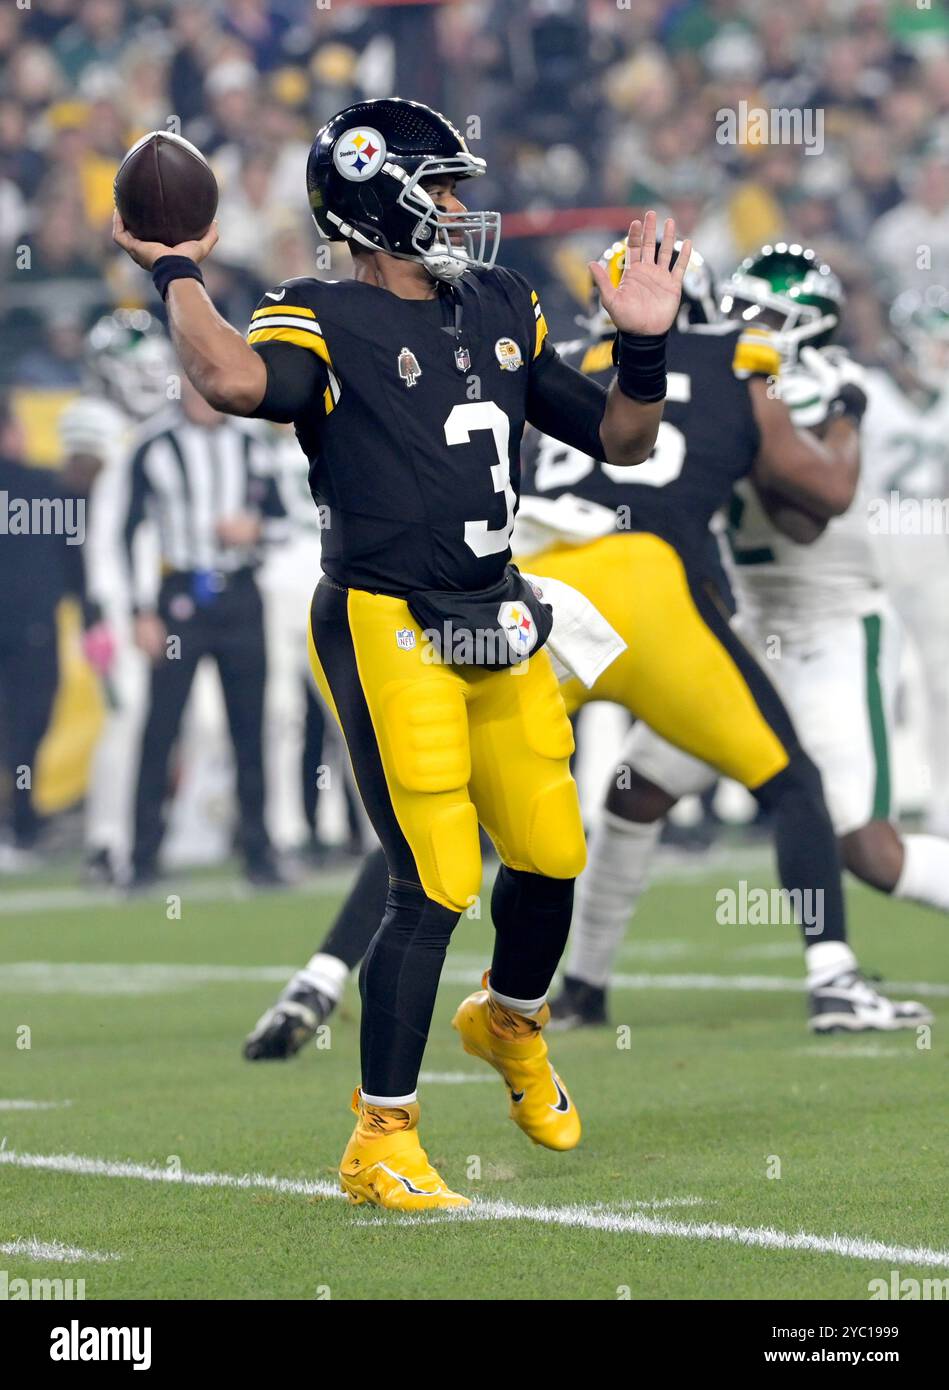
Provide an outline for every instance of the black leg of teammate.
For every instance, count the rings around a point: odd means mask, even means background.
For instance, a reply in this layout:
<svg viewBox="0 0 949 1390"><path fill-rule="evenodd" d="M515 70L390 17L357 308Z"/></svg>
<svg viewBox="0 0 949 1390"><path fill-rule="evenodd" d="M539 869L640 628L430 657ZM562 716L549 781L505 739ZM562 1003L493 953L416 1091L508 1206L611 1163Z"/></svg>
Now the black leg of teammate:
<svg viewBox="0 0 949 1390"><path fill-rule="evenodd" d="M789 754L789 764L769 781L749 790L774 817L774 835L781 885L791 893L801 893L799 919L806 947L820 941L846 941L846 921L838 845L824 798L819 770L800 746L789 715L779 695L757 661L733 631L713 585L703 581L691 583L692 596L705 622L729 653L744 678L763 715Z"/></svg>
<svg viewBox="0 0 949 1390"><path fill-rule="evenodd" d="M384 915L389 883L388 869L384 850L380 846L367 855L353 884L329 931L318 948L319 952L339 959L352 969L363 959Z"/></svg>
<svg viewBox="0 0 949 1390"><path fill-rule="evenodd" d="M846 941L845 914L838 844L824 799L820 775L817 768L801 750L796 749L787 768L753 792L761 805L771 812L779 875L783 887L788 890L804 890L798 917L806 946L821 941Z"/></svg>

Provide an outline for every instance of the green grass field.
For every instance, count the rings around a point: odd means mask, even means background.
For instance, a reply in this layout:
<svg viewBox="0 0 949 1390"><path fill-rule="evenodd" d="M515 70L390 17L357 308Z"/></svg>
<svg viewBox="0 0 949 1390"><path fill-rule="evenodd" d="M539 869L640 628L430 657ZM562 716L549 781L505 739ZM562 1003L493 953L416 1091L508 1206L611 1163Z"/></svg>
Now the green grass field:
<svg viewBox="0 0 949 1390"><path fill-rule="evenodd" d="M624 949L610 1028L553 1038L552 1051L584 1118L584 1140L565 1156L534 1148L509 1120L502 1082L462 1052L448 1019L488 959L490 927L463 919L449 955L421 1085L423 1141L448 1182L476 1199L469 1216L414 1218L350 1207L334 1193L335 1165L350 1130L349 1097L357 1078L358 997L353 986L332 1025L330 1046L286 1064L247 1064L239 1055L242 1038L292 969L310 955L339 900L339 890L244 898L226 882L181 885L181 920L166 920L164 899L83 905L80 894L29 882L6 887L0 900L0 1266L10 1277L84 1277L86 1298L613 1299L866 1299L873 1277L949 1277L945 1160L949 937L941 917L852 890L852 936L865 967L893 980L928 983L936 1021L928 1048L912 1033L815 1040L806 1032L797 937L792 928L723 927L715 923L715 889L737 880L740 863L665 877L649 892ZM71 1261L38 1260L16 1252L27 1239L78 1247ZM239 1189L225 1182L242 1174L263 1175Z"/></svg>

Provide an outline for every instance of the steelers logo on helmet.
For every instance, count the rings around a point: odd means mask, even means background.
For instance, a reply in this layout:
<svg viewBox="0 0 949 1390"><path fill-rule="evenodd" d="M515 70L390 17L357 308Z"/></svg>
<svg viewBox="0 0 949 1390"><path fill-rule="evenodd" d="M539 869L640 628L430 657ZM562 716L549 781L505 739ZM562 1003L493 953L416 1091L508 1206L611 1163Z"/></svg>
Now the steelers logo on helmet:
<svg viewBox="0 0 949 1390"><path fill-rule="evenodd" d="M374 176L382 166L386 156L385 142L379 131L367 126L349 128L337 140L333 153L333 162L338 172L346 179L355 182L364 182Z"/></svg>

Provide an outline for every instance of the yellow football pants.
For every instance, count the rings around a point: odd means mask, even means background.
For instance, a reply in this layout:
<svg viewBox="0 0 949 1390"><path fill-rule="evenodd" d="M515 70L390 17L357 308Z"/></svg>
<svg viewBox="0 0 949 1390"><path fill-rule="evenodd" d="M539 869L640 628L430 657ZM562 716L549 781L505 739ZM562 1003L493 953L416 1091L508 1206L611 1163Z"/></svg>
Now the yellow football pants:
<svg viewBox="0 0 949 1390"><path fill-rule="evenodd" d="M753 790L785 768L796 739L784 706L764 672L729 626L727 616L711 590L691 579L679 554L668 542L651 533L618 533L582 546L556 546L523 562L530 572L564 581L583 593L626 641L628 647L589 690L574 679L562 688L570 712L589 700L606 700L622 705L672 743Z"/></svg>
<svg viewBox="0 0 949 1390"><path fill-rule="evenodd" d="M316 589L311 610L309 651L315 678L345 736L361 798L384 848L392 878L421 884L428 897L454 911L464 910L480 892L482 872L478 827L480 820L507 866L556 878L576 878L585 864L585 843L576 788L568 765L574 742L562 696L545 651L532 656L525 666L494 671L435 664L404 599L340 587L325 578Z"/></svg>

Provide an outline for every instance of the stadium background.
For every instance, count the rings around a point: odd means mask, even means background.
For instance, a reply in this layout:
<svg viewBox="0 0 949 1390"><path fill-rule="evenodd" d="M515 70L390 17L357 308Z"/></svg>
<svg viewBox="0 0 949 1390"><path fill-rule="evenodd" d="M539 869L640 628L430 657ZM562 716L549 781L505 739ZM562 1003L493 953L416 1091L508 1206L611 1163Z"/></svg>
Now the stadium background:
<svg viewBox="0 0 949 1390"><path fill-rule="evenodd" d="M29 462L56 467L62 460L56 419L82 385L83 334L99 315L119 306L157 306L148 280L111 243L112 181L121 155L146 129L177 128L209 155L219 180L221 242L206 270L210 293L231 322L243 324L264 287L291 275L313 273L316 242L305 201L304 168L309 141L323 120L350 101L396 92L449 112L489 163L475 200L504 211L502 261L524 272L539 291L555 338L573 336L589 285L584 263L624 228L631 210L653 204L674 214L720 276L767 239L787 236L815 246L839 271L850 297L843 338L864 364L891 364L900 349L887 329L886 306L914 271L910 251L924 226L936 282L949 257L949 22L941 6L919 8L913 0L811 0L793 7L747 0L631 0L535 0L525 3L356 4L341 0L240 0L226 5L110 0L48 0L0 11L0 381L25 427ZM66 608L61 692L40 761L36 799L42 810L61 812L81 799L88 755L101 720L100 694L79 652L76 621ZM734 145L716 142L716 111L747 107L820 109L824 124L820 158L798 144L763 144L743 130ZM897 756L904 803L917 804L925 789L910 740ZM344 256L335 251L330 276L345 274Z"/></svg>
<svg viewBox="0 0 949 1390"><path fill-rule="evenodd" d="M916 1036L808 1039L797 934L785 927L715 925L716 894L739 874L754 886L771 885L771 848L670 857L624 945L610 1019L630 1040L590 1028L557 1039L557 1054L582 1104L587 1139L574 1156L536 1150L502 1117L500 1084L477 1084L448 1020L488 959L490 923L464 919L452 945L428 1054L424 1106L433 1157L480 1202L470 1223L413 1226L336 1201L335 1161L349 1130L359 1020L353 985L333 1021L332 1044L275 1067L245 1064L240 1040L329 925L349 876L325 871L262 902L222 872L168 877L175 894L127 899L76 885L85 769L106 709L100 685L82 659L76 610L64 605L62 689L37 780L43 809L52 813L36 871L0 881L0 1168L0 1275L81 1275L89 1298L802 1299L867 1300L870 1279L949 1274L941 1119L946 1110L946 1048L938 1019L930 1046ZM585 266L644 204L673 211L720 276L769 236L809 241L839 270L850 295L843 336L863 363L899 362L885 316L922 240L933 248L932 282L949 286L949 22L940 4L738 0L561 0L379 5L298 0L161 3L108 0L9 0L0 10L0 383L24 424L30 463L60 467L59 414L82 388L84 330L116 305L159 307L149 281L111 243L112 181L120 156L139 135L171 120L212 159L221 187L221 243L204 269L211 294L231 321L242 326L263 287L314 270L318 244L305 206L304 157L319 122L358 97L397 93L433 103L462 125L491 170L472 193L504 214L501 261L522 270L539 290L554 338L574 336L587 290ZM945 918L848 883L855 941L869 968L945 1011ZM168 851L226 854L230 755L212 671L191 736L215 774L173 824ZM749 106L820 108L825 122L820 159L793 145L717 144L715 113ZM674 1356L735 1357L736 1333L718 1305L709 1343L676 1311ZM896 759L909 808L921 811L923 746L915 737L910 680ZM286 1365L288 1339L254 1339ZM598 770L587 767L584 790L593 798ZM227 1344L252 1355L241 1329Z"/></svg>

